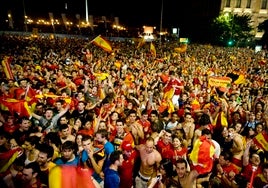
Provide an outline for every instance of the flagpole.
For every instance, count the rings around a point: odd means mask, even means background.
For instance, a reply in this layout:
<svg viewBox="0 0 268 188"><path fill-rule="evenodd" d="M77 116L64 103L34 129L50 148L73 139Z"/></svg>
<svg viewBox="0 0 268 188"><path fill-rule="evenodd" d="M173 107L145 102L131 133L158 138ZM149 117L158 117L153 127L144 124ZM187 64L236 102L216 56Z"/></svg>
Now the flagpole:
<svg viewBox="0 0 268 188"><path fill-rule="evenodd" d="M86 23L90 22L89 21L88 14L88 2L89 1L85 0L85 5L86 19Z"/></svg>
<svg viewBox="0 0 268 188"><path fill-rule="evenodd" d="M161 47L161 38L162 26L163 12L163 0L161 2L161 11L160 24L160 49Z"/></svg>

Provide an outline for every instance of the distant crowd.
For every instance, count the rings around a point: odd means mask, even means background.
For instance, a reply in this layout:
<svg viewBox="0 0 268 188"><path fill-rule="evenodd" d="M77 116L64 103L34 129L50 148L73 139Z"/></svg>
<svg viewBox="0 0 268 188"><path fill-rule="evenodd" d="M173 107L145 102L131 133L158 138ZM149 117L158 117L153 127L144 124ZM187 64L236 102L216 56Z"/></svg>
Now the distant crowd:
<svg viewBox="0 0 268 188"><path fill-rule="evenodd" d="M24 188L43 187L58 188L62 187L131 188L169 188L173 187L190 188L224 187L229 188L259 188L268 187L268 74L267 50L263 49L257 52L252 48L223 47L200 44L181 44L177 41L157 43L153 42L156 49L152 54L149 42L141 45L136 41L109 41L114 52L107 52L87 39L32 36L21 36L2 34L0 38L1 83L0 102L0 188Z"/></svg>

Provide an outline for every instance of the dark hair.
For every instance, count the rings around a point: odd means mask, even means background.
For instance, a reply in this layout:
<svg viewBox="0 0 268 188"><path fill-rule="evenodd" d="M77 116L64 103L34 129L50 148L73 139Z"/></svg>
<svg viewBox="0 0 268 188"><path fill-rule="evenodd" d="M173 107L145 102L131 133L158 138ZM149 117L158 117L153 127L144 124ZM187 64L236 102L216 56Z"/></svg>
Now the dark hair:
<svg viewBox="0 0 268 188"><path fill-rule="evenodd" d="M74 142L68 140L64 142L61 147L61 151L65 149L69 149L74 150L76 149L75 144Z"/></svg>
<svg viewBox="0 0 268 188"><path fill-rule="evenodd" d="M175 172L174 171L173 164L171 160L167 158L163 158L160 163L160 167L161 165L164 169L166 173L167 177L171 177L174 176Z"/></svg>
<svg viewBox="0 0 268 188"><path fill-rule="evenodd" d="M47 144L43 144L45 143L41 144L40 143L38 150L39 148L39 151L47 154L47 158L52 158L54 153L54 151L53 147Z"/></svg>
<svg viewBox="0 0 268 188"><path fill-rule="evenodd" d="M60 132L61 131L65 129L69 128L68 124L61 124L59 127Z"/></svg>
<svg viewBox="0 0 268 188"><path fill-rule="evenodd" d="M206 128L207 129L203 129L201 134L204 135L211 135L212 134L210 130Z"/></svg>
<svg viewBox="0 0 268 188"><path fill-rule="evenodd" d="M98 130L96 133L96 134L100 134L102 138L104 138L108 139L108 136L109 134L107 130L100 129L102 130Z"/></svg>
<svg viewBox="0 0 268 188"><path fill-rule="evenodd" d="M57 132L50 132L45 135L45 139L44 139L46 143L49 143L49 141L53 143L54 145L55 143L55 146L59 148L60 147L62 143L60 139L60 137L59 137Z"/></svg>
<svg viewBox="0 0 268 188"><path fill-rule="evenodd" d="M232 152L228 151L224 150L226 151L223 151L219 154L224 157L224 160L227 160L232 161L233 156Z"/></svg>
<svg viewBox="0 0 268 188"><path fill-rule="evenodd" d="M89 140L93 141L94 140L92 136L88 135L85 135L81 134L82 136L82 142L85 141Z"/></svg>
<svg viewBox="0 0 268 188"><path fill-rule="evenodd" d="M202 114L200 118L199 123L200 126L204 126L210 124L211 124L210 116L207 114Z"/></svg>
<svg viewBox="0 0 268 188"><path fill-rule="evenodd" d="M120 159L120 155L122 155L122 151L120 150L117 150L113 151L110 155L109 160L110 158L110 163L113 164L118 160Z"/></svg>
<svg viewBox="0 0 268 188"><path fill-rule="evenodd" d="M40 171L40 167L38 163L36 162L32 162L28 164L23 168L26 169L32 169L33 171L33 173L38 173L39 174L41 170Z"/></svg>
<svg viewBox="0 0 268 188"><path fill-rule="evenodd" d="M188 165L186 160L183 158L179 158L176 160L176 164L181 163L185 164L186 169Z"/></svg>
<svg viewBox="0 0 268 188"><path fill-rule="evenodd" d="M26 120L30 121L28 117L24 116L20 118L19 118L17 123L20 124L24 121Z"/></svg>
<svg viewBox="0 0 268 188"><path fill-rule="evenodd" d="M28 136L30 137L26 137L25 141L29 142L30 144L35 146L35 148L38 148L40 141L41 138L37 136Z"/></svg>

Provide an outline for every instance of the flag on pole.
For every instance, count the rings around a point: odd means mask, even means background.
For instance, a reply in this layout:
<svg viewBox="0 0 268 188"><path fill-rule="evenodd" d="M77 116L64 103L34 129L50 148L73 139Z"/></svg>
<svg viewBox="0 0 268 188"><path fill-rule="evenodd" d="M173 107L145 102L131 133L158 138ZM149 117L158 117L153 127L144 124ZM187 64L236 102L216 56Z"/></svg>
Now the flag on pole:
<svg viewBox="0 0 268 188"><path fill-rule="evenodd" d="M14 76L11 69L10 65L11 59L11 57L6 56L2 61L2 66L7 79L11 79L14 80Z"/></svg>
<svg viewBox="0 0 268 188"><path fill-rule="evenodd" d="M110 44L105 38L100 35L98 36L91 41L93 43L97 46L110 53L112 52L112 48Z"/></svg>
<svg viewBox="0 0 268 188"><path fill-rule="evenodd" d="M150 51L154 58L155 56L156 58L156 50L154 45L151 41L150 46Z"/></svg>

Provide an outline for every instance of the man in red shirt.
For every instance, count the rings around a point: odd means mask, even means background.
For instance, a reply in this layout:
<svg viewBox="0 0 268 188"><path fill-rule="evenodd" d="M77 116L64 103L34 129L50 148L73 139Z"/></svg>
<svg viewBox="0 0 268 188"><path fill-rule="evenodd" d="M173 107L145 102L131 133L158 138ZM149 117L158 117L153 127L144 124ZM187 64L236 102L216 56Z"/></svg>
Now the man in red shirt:
<svg viewBox="0 0 268 188"><path fill-rule="evenodd" d="M144 134L144 139L141 139L140 137L140 142L138 143L143 144L146 142L146 138L149 137L152 131L151 128L151 123L148 119L148 117L147 110L143 110L141 113L141 115L140 119L136 122L142 125Z"/></svg>
<svg viewBox="0 0 268 188"><path fill-rule="evenodd" d="M118 187L122 188L133 187L133 185L135 174L135 167L140 165L137 165L137 160L139 156L139 152L132 147L132 144L126 141L124 141L121 146L121 148L123 152L124 160L122 164L123 165L119 167L120 182L120 186Z"/></svg>
<svg viewBox="0 0 268 188"><path fill-rule="evenodd" d="M171 130L162 130L159 135L159 138L158 142L156 137L155 141L157 141L156 147L159 153L161 154L162 158L167 158L171 160L172 160L173 156L173 149L172 138L172 134Z"/></svg>

